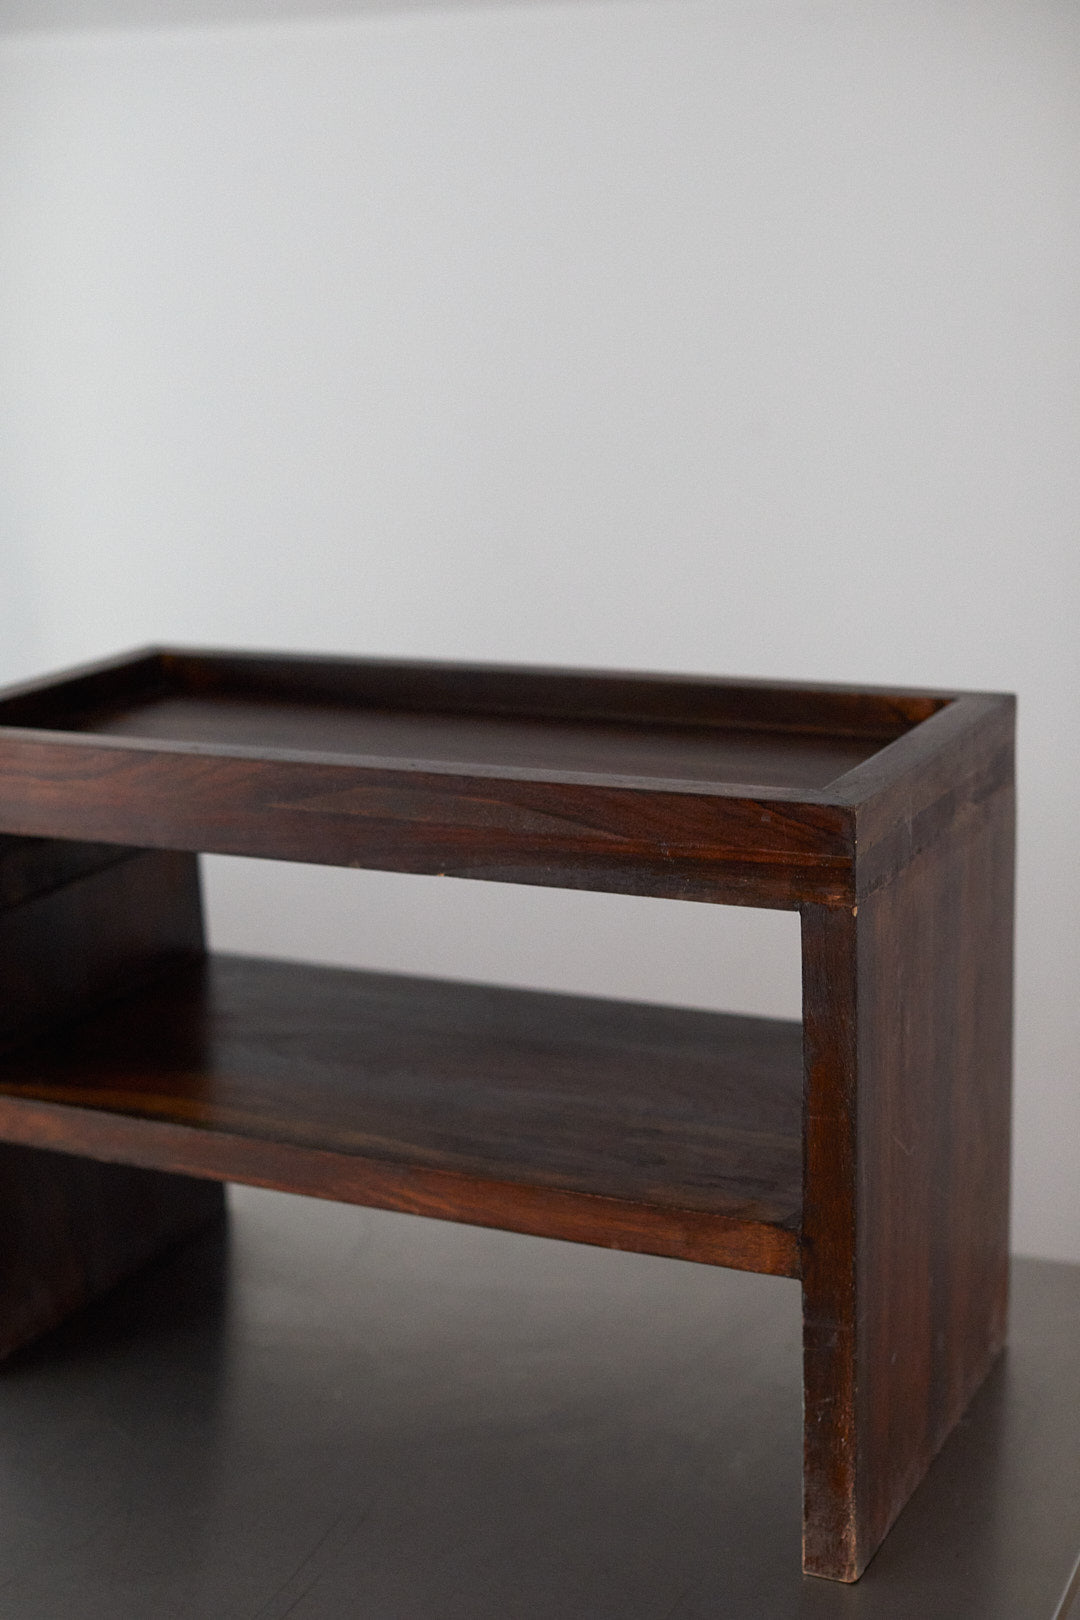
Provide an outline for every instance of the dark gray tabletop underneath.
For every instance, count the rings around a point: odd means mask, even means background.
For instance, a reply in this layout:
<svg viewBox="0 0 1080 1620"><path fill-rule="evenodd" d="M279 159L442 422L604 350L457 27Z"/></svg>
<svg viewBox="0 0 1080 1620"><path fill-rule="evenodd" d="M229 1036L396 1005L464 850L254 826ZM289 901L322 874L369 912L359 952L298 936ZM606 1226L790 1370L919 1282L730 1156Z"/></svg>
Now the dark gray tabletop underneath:
<svg viewBox="0 0 1080 1620"><path fill-rule="evenodd" d="M22 1620L580 1620L901 1620L1058 1620L1080 1546L1080 1268L1025 1260L1015 1265L1012 1346L858 1587L843 1588L799 1575L800 1408L799 1287L788 1281L435 1223L243 1189L235 1190L230 1237L212 1234L123 1289L0 1372L0 1612Z"/></svg>

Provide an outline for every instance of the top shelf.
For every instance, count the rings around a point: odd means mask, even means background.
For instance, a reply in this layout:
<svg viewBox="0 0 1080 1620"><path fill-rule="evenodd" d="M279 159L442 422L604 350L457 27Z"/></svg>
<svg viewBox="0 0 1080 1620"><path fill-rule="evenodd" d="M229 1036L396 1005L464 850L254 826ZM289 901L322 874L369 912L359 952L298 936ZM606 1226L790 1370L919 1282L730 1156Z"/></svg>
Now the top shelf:
<svg viewBox="0 0 1080 1620"><path fill-rule="evenodd" d="M945 705L945 695L560 671L250 654L165 651L138 655L0 695L0 725L91 737L118 738L274 755L318 756L418 770L426 766L581 775L597 780L675 783L706 790L735 785L799 790L823 788Z"/></svg>
<svg viewBox="0 0 1080 1620"><path fill-rule="evenodd" d="M850 811L862 778L905 767L896 746L928 732L957 705L956 694L403 662L164 650L141 653L0 694L0 832L188 849L775 905L845 897L855 850Z"/></svg>

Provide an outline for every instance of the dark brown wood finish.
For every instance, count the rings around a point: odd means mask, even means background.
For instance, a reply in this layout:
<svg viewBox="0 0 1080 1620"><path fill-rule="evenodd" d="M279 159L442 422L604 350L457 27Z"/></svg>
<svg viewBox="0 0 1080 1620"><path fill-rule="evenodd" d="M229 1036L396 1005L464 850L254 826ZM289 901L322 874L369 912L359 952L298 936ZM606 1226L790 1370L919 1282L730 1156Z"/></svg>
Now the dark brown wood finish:
<svg viewBox="0 0 1080 1620"><path fill-rule="evenodd" d="M56 887L47 886L0 911L0 1052L41 1028L52 1028L117 995L169 965L201 954L201 919L197 867L190 854L113 850L112 859ZM19 857L19 844L37 844L45 853L38 859L55 871L68 850L76 852L71 865L79 863L79 847L42 840L9 840L10 863L20 869L8 887L24 878L31 856ZM82 855L87 862L95 861L93 848Z"/></svg>
<svg viewBox="0 0 1080 1620"><path fill-rule="evenodd" d="M810 1573L856 1579L980 1380L1002 1340L1008 1183L1013 827L1013 702L1001 696L167 650L142 653L0 695L0 836L0 924L8 971L0 1140L209 1178L226 1179L803 1278L805 1333L805 1561ZM202 966L191 901L198 850L802 910L804 991L800 1197L797 1028L759 1021L221 959Z"/></svg>
<svg viewBox="0 0 1080 1620"><path fill-rule="evenodd" d="M867 759L882 740L865 737L713 726L616 723L600 719L430 713L284 701L263 696L172 694L95 714L79 730L103 737L135 737L153 741L281 750L405 764L421 760L437 767L462 766L522 772L568 773L597 778L605 775L645 783L752 784L773 788L820 788Z"/></svg>
<svg viewBox="0 0 1080 1620"><path fill-rule="evenodd" d="M81 1153L53 1152L0 1141L0 1359L25 1346L151 1260L224 1215L223 1189L219 1185L191 1177L96 1160Z"/></svg>
<svg viewBox="0 0 1080 1620"><path fill-rule="evenodd" d="M6 733L0 740L0 830L48 836L110 838L145 846L681 898L794 908L807 893L824 901L849 895L853 884L852 813L813 802L797 803L759 793L757 798L538 779L236 755L74 736L62 741Z"/></svg>
<svg viewBox="0 0 1080 1620"><path fill-rule="evenodd" d="M163 970L202 954L202 925L195 857L43 840L0 838L0 1047L10 1050L45 1028L65 1024ZM72 1154L37 1151L14 1134L0 1145L0 1357L40 1334L158 1252L222 1214L221 1190L189 1177L107 1163Z"/></svg>
<svg viewBox="0 0 1080 1620"><path fill-rule="evenodd" d="M805 1342L805 1568L846 1581L857 1578L980 1383L1005 1338L1008 1252L1014 809L1011 700L990 698L973 705L973 722L955 742L952 782L946 786L942 758L933 755L923 775L887 785L860 810L860 900L854 908L807 907L804 913L804 1012L807 1066L803 1255Z"/></svg>
<svg viewBox="0 0 1080 1620"><path fill-rule="evenodd" d="M792 1023L222 956L158 976L135 995L109 1005L55 1036L21 1048L0 1064L0 1134L11 1140L101 1153L107 1157L537 1233L789 1275L797 1273L801 1169L801 1029Z"/></svg>
<svg viewBox="0 0 1080 1620"><path fill-rule="evenodd" d="M772 684L365 661L165 652L144 654L0 696L0 831L185 849L789 908L808 898L838 903L852 890L853 815L830 801L826 788L949 703L949 696Z"/></svg>
<svg viewBox="0 0 1080 1620"><path fill-rule="evenodd" d="M348 707L357 710L603 722L634 725L692 726L868 738L875 746L900 736L951 702L955 693L890 688L552 668L230 651L150 648L6 689L0 696L3 724L65 731L82 727L103 713L137 707L161 697L253 699L323 708Z"/></svg>

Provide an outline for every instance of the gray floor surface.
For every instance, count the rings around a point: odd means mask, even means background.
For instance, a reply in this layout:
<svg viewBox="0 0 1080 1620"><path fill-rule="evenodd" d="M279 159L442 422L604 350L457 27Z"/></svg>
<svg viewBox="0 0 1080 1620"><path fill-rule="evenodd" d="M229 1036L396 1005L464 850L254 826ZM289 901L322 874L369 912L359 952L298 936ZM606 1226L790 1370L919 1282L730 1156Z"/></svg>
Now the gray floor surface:
<svg viewBox="0 0 1080 1620"><path fill-rule="evenodd" d="M233 1188L230 1223L130 1283L0 1371L0 1620L744 1620L1049 1620L1059 1616L1080 1545L1080 1268L1028 1261L1015 1266L1012 1345L861 1583L849 1589L799 1575L800 1397L798 1285L783 1281Z"/></svg>

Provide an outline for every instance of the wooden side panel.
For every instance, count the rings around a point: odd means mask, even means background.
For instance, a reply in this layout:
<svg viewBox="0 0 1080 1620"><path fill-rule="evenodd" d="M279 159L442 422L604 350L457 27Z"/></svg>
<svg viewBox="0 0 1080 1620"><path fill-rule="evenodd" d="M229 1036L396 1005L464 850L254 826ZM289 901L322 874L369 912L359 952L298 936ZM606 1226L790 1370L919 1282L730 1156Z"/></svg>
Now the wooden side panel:
<svg viewBox="0 0 1080 1620"><path fill-rule="evenodd" d="M30 1342L161 1252L223 1214L223 1188L217 1183L123 1165L105 1164L88 1158L4 1143L0 1145L0 1359Z"/></svg>
<svg viewBox="0 0 1080 1620"><path fill-rule="evenodd" d="M10 901L0 913L0 1041L9 1048L51 1023L68 1020L179 957L201 953L204 944L195 857L117 850L107 852L41 841L5 840L0 846L0 891ZM0 1357L42 1333L162 1249L221 1214L223 1190L211 1182L0 1143Z"/></svg>
<svg viewBox="0 0 1080 1620"><path fill-rule="evenodd" d="M202 924L196 857L168 852L115 850L112 862L54 886L50 881L61 857L75 864L62 844L57 859L47 868L39 855L37 874L43 885L0 912L0 1051L17 1044L39 1030L61 1023L131 988L172 962L202 954ZM9 844L13 864L19 843L57 849L51 840L11 840Z"/></svg>
<svg viewBox="0 0 1080 1620"><path fill-rule="evenodd" d="M869 1558L965 1407L1004 1341L1007 1304L1012 1018L1013 870L1013 794L1010 786L960 816L953 829L859 907L860 1035L869 1084L859 1083L859 1428L863 1557Z"/></svg>
<svg viewBox="0 0 1080 1620"><path fill-rule="evenodd" d="M808 909L805 919L807 1110L804 1264L806 1424L805 1569L846 1581L858 1577L978 1386L1003 1342L1006 1319L1011 1069L1014 796L1010 778L987 797L971 795L958 805L950 828L851 909Z"/></svg>

